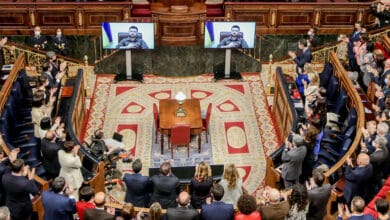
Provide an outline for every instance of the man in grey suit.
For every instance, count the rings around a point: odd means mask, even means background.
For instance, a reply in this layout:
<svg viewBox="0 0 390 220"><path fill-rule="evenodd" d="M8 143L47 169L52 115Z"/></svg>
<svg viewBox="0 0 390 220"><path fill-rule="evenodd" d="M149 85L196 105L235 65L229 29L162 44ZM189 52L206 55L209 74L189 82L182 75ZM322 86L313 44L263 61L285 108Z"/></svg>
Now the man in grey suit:
<svg viewBox="0 0 390 220"><path fill-rule="evenodd" d="M326 214L326 208L328 200L330 196L331 190L331 186L329 183L325 184L323 184L325 180L325 177L323 173L315 169L312 174L313 176L310 180L310 182L307 182L306 185L308 192L309 202L310 200L309 210L307 216L307 220L312 220L323 219Z"/></svg>
<svg viewBox="0 0 390 220"><path fill-rule="evenodd" d="M283 163L282 168L282 177L284 181L285 188L288 189L298 182L302 169L302 164L307 152L306 146L304 144L304 138L297 134L292 134L292 142L288 141L288 137L285 141L285 148L282 154L282 159Z"/></svg>

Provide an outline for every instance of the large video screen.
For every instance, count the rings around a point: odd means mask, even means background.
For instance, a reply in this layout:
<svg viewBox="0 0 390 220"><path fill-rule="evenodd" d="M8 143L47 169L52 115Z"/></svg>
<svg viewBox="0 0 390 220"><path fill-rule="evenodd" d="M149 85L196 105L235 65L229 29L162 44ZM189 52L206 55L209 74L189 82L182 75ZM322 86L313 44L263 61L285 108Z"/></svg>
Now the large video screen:
<svg viewBox="0 0 390 220"><path fill-rule="evenodd" d="M255 36L255 30L256 26L255 22L205 22L205 26L204 47L207 48L254 48Z"/></svg>
<svg viewBox="0 0 390 220"><path fill-rule="evenodd" d="M102 44L104 49L154 49L154 23L117 23L103 22L102 25Z"/></svg>

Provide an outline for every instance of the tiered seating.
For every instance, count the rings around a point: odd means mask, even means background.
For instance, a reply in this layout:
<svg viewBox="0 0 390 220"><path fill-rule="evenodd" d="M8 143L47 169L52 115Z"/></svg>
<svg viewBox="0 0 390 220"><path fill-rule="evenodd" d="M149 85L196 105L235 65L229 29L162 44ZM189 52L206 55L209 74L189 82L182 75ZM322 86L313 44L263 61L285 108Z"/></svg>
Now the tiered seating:
<svg viewBox="0 0 390 220"><path fill-rule="evenodd" d="M324 127L320 150L318 156L317 165L325 164L331 167L346 153L353 140L356 130L356 118L357 116L356 109L352 107L348 110L347 105L349 99L346 90L341 85L338 78L335 77L334 73L334 69L332 65L328 63L321 74L321 86L325 87L327 91L327 108L328 112L339 116L339 120L331 121L331 123L336 124L340 129L340 131L336 131Z"/></svg>
<svg viewBox="0 0 390 220"><path fill-rule="evenodd" d="M40 166L40 146L34 135L34 128L31 119L31 101L32 97L28 96L29 92L23 90L27 89L22 86L26 75L23 69L19 72L20 76L13 84L11 92L0 115L0 131L5 142L10 150L16 148L20 148L20 155L26 155L23 160L31 167L39 167L37 175L43 175L45 171L44 172L43 166Z"/></svg>

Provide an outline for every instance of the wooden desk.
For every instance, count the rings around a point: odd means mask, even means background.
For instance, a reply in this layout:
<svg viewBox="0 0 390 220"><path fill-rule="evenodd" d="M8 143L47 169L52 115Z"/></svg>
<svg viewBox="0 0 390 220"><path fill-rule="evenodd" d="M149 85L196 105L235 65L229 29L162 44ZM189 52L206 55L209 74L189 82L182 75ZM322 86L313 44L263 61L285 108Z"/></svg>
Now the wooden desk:
<svg viewBox="0 0 390 220"><path fill-rule="evenodd" d="M195 134L198 135L198 147L200 150L201 144L202 120L201 116L200 103L199 99L189 99L185 100L181 107L186 111L187 115L184 117L177 117L175 112L179 105L177 101L172 99L166 99L164 100L160 100L159 105L159 118L161 138L161 153L163 153L164 141L164 135L168 134L169 135L173 126L180 124L188 124L191 129L191 134Z"/></svg>

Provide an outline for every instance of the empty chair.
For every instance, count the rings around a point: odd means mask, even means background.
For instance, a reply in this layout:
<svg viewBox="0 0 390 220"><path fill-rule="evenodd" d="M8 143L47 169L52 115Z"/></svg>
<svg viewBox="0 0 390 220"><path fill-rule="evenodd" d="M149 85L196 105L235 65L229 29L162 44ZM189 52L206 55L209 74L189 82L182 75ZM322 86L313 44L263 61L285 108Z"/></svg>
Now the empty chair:
<svg viewBox="0 0 390 220"><path fill-rule="evenodd" d="M153 114L154 118L155 130L155 143L157 143L158 134L160 129L159 124L159 115L157 106L154 102L153 104Z"/></svg>
<svg viewBox="0 0 390 220"><path fill-rule="evenodd" d="M171 133L169 140L169 144L171 151L171 158L173 158L173 148L176 146L186 146L187 148L187 155L189 158L189 153L190 133L190 126L186 124L181 124L183 125L177 125L173 127L172 126Z"/></svg>
<svg viewBox="0 0 390 220"><path fill-rule="evenodd" d="M212 107L212 103L209 103L209 104L207 108L206 116L203 120L202 118L202 123L203 125L202 130L205 131L206 137L206 143L208 143L208 137L209 129L209 125L211 114ZM201 150L202 149L199 149L199 154Z"/></svg>

